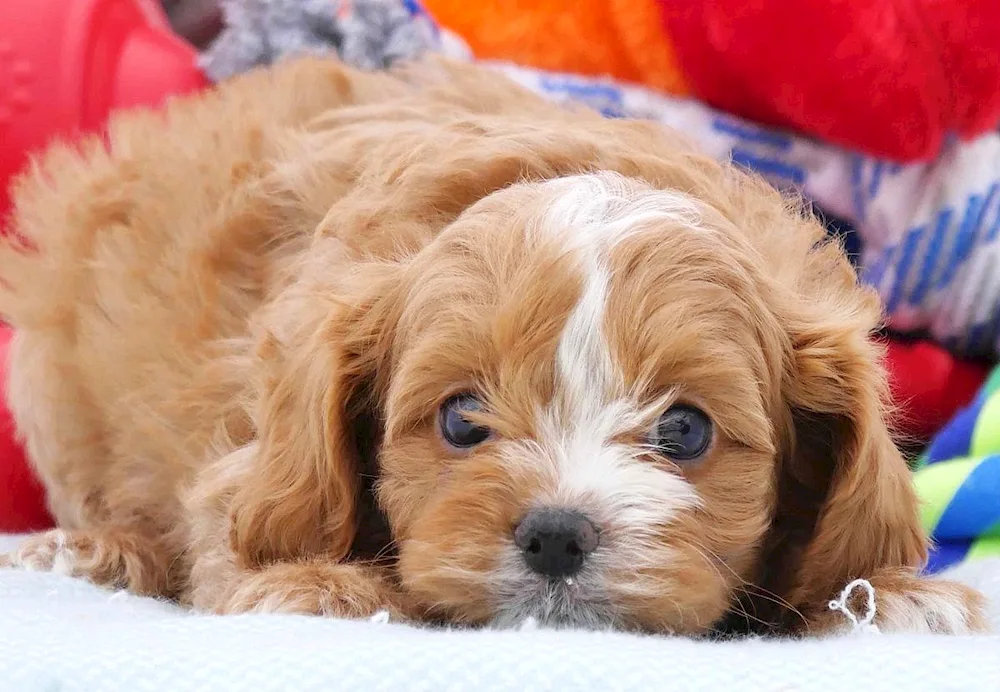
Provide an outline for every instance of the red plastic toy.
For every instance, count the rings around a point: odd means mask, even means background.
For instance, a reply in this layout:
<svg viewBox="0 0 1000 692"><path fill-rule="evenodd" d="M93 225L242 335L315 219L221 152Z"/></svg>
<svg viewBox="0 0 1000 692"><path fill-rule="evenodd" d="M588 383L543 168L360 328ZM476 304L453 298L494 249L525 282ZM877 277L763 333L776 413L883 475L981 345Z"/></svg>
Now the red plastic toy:
<svg viewBox="0 0 1000 692"><path fill-rule="evenodd" d="M73 138L84 132L100 132L112 110L137 106L158 106L170 95L199 90L209 83L198 68L196 51L173 33L159 4L153 0L0 0L0 229L9 210L8 184L33 153L57 137ZM0 404L0 532L21 532L51 527L52 519L45 508L44 494L14 436L9 410ZM4 364L11 331L0 324L0 380L6 380Z"/></svg>
<svg viewBox="0 0 1000 692"><path fill-rule="evenodd" d="M208 84L198 67L196 50L173 33L160 6L155 0L0 0L0 216L5 215L9 204L8 180L22 168L30 154L57 136L72 137L80 133L100 131L112 109L158 105L169 95L197 90Z"/></svg>

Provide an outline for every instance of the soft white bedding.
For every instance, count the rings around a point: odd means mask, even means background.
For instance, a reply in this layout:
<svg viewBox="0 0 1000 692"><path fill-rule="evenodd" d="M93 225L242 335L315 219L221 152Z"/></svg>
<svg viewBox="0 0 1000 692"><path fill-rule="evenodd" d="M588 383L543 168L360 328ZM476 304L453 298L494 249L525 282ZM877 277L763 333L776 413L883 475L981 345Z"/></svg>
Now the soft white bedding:
<svg viewBox="0 0 1000 692"><path fill-rule="evenodd" d="M719 643L608 633L538 631L436 631L380 622L352 622L288 616L215 617L189 614L167 604L104 590L57 575L0 570L0 689L21 692L128 690L255 690L512 690L657 690L680 689L759 690L1000 690L1000 636L966 637L855 635L819 641L750 641ZM951 575L985 590L994 600L991 616L1000 632L1000 560L967 564ZM10 538L0 537L0 551L10 546Z"/></svg>

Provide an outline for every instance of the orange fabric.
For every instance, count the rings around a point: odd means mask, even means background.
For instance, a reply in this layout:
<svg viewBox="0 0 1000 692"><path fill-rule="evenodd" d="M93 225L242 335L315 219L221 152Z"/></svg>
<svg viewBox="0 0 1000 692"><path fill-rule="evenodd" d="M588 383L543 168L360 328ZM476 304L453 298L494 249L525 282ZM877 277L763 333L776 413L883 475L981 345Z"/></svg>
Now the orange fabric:
<svg viewBox="0 0 1000 692"><path fill-rule="evenodd" d="M679 96L688 96L691 92L677 57L675 47L664 29L659 0L610 0L611 12L623 50L630 58L635 67L637 77L629 80Z"/></svg>
<svg viewBox="0 0 1000 692"><path fill-rule="evenodd" d="M640 83L675 94L688 95L689 89L679 66L673 46L665 32L657 0L461 0L424 0L423 5L441 25L463 37L477 58L511 61L528 67L596 76L608 76L620 80Z"/></svg>

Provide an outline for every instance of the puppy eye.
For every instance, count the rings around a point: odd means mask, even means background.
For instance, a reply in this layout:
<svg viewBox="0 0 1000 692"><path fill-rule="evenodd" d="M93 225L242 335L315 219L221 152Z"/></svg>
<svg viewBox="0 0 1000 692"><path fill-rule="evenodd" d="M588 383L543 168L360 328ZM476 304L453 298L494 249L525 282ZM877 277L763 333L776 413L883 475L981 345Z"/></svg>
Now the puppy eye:
<svg viewBox="0 0 1000 692"><path fill-rule="evenodd" d="M690 461L702 456L707 450L712 440L713 430L712 422L705 413L694 407L686 405L675 405L666 411L660 418L652 432L652 442L662 454L676 461Z"/></svg>
<svg viewBox="0 0 1000 692"><path fill-rule="evenodd" d="M446 401L442 406L440 413L440 424L442 433L447 442L457 448L469 448L484 442L491 434L490 429L471 422L465 417L467 413L481 410L482 406L480 401L472 394L460 394Z"/></svg>

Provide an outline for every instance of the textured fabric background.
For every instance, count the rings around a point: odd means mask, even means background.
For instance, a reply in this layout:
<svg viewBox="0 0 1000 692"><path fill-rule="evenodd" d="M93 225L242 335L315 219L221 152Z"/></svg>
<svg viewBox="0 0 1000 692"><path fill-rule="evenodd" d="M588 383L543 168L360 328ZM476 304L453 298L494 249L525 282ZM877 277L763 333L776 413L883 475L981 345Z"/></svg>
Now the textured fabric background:
<svg viewBox="0 0 1000 692"><path fill-rule="evenodd" d="M186 613L168 604L99 589L84 582L50 574L0 571L0 692L200 691L205 690L333 690L400 691L495 690L521 692L548 690L858 690L1000 690L1000 637L947 637L887 635L851 635L824 640L711 643L675 638L603 633L541 631L430 631L402 625L286 616L211 617ZM961 566L959 578L1000 597L1000 561L984 561ZM1000 628L1000 612L995 603L991 618Z"/></svg>

